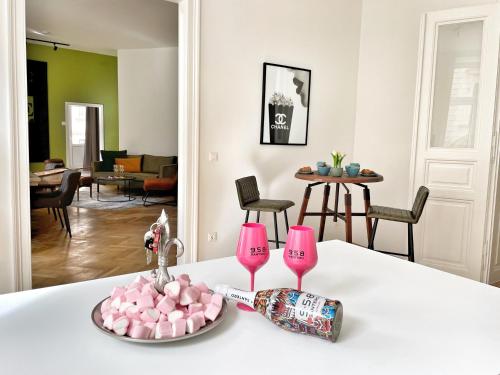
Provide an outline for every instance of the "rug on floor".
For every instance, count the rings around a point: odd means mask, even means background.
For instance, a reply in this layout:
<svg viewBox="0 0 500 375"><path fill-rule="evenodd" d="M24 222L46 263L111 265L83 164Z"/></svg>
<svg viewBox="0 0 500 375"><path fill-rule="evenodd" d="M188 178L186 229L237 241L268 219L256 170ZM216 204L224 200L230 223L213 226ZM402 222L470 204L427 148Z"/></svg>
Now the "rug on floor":
<svg viewBox="0 0 500 375"><path fill-rule="evenodd" d="M82 188L80 191L80 198L78 202L76 192L71 206L79 208L100 209L106 210L115 209L123 209L137 207L143 205L142 196L142 191L138 190L133 192L132 195L136 199L131 201L117 202L112 200L126 200L128 196L124 196L122 191L118 192L114 189L106 189L105 191L101 191L99 198L107 201L108 202L101 201L97 201L97 192L94 184L93 191L93 196L91 199L90 196L89 189ZM158 196L148 196L148 201L157 203L158 202L163 202L169 200L173 201L174 197Z"/></svg>

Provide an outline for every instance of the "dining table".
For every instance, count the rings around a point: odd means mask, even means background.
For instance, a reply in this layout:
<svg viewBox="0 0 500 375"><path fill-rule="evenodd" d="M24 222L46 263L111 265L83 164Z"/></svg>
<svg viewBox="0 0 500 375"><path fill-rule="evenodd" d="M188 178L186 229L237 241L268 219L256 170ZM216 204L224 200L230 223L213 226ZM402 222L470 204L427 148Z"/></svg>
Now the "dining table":
<svg viewBox="0 0 500 375"><path fill-rule="evenodd" d="M386 374L500 374L500 318L500 289L424 266L406 261L338 240L317 243L318 263L303 279L302 290L343 302L343 323L338 341L334 343L315 337L292 333L281 329L257 313L240 310L230 302L224 320L215 329L187 340L160 344L144 344L121 341L98 330L91 321L91 311L114 287L132 282L138 274L129 274L70 284L0 295L0 375L20 374L118 374L155 373L180 374ZM170 274L177 275L187 272L193 282L204 281L212 290L218 283L244 289L249 285L248 274L233 256L171 267ZM256 290L296 286L296 276L283 264L283 249L272 250L268 263L257 273L255 281Z"/></svg>
<svg viewBox="0 0 500 375"><path fill-rule="evenodd" d="M39 189L48 188L53 189L59 187L61 184L63 174L68 168L57 168L51 170L35 172L30 173L30 187L33 189Z"/></svg>
<svg viewBox="0 0 500 375"><path fill-rule="evenodd" d="M342 176L321 175L316 171L309 173L305 173L297 172L294 177L308 182L303 198L300 211L296 225L302 225L305 217L310 216L320 217L320 224L318 236L318 242L323 241L326 219L328 217L333 217L333 222L337 222L339 218L345 222L345 238L346 242L352 243L352 217L365 217L367 236L368 242L371 237L373 228L371 219L367 217L368 210L370 206L370 192L368 184L375 183L383 181L383 176L377 173L367 176L360 174L356 176L349 176L344 172ZM312 188L320 185L324 185L322 206L320 212L307 211L312 190ZM363 188L364 212L352 212L352 206L351 191L348 184ZM335 192L334 209L330 209L328 205L331 189L330 184L335 184ZM339 211L339 197L341 184L345 191L344 196L344 212Z"/></svg>

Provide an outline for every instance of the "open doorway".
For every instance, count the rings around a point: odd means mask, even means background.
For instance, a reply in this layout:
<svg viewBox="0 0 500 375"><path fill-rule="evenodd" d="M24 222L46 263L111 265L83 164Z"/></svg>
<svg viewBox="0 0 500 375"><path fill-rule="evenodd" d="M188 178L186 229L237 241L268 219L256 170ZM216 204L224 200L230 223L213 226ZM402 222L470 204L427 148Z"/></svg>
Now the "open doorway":
<svg viewBox="0 0 500 375"><path fill-rule="evenodd" d="M34 288L87 280L150 269L144 258L144 234L164 209L168 213L172 236L177 233L178 103L178 4L161 0L125 0L120 3L83 0L78 4L61 0L38 1L26 0L27 59L44 62L47 68L48 123L47 132L50 160L59 162L57 169L48 170L55 163L31 164L31 172L51 183L49 191L44 183L32 188L37 203L44 194L55 194L63 188L65 169L81 172L80 183L67 210L72 232L65 230L66 223L45 209L32 209L32 284ZM96 22L103 27L94 28ZM148 204L142 201L147 196ZM41 207L39 203L31 207Z"/></svg>
<svg viewBox="0 0 500 375"><path fill-rule="evenodd" d="M26 1L6 0L7 12L0 12L0 25L4 25L4 43L0 44L0 61L7 68L6 75L8 79L0 81L0 89L2 93L0 97L1 106L7 110L2 113L7 130L1 138L5 153L12 156L4 160L4 166L11 171L12 179L3 197L5 202L12 202L5 206L5 220L1 222L7 230L1 240L2 252L5 260L2 271L9 282L5 291L16 291L32 289L32 252L30 228L30 179L27 100L26 57L25 31L26 27ZM187 263L197 261L198 219L199 111L200 5L200 0L171 0L178 3L179 32L179 185L178 236L183 239L186 250L178 262Z"/></svg>
<svg viewBox="0 0 500 375"><path fill-rule="evenodd" d="M72 169L90 169L92 162L100 160L99 151L104 149L103 105L99 104L79 103L65 102L65 109L66 141L66 155L68 167Z"/></svg>

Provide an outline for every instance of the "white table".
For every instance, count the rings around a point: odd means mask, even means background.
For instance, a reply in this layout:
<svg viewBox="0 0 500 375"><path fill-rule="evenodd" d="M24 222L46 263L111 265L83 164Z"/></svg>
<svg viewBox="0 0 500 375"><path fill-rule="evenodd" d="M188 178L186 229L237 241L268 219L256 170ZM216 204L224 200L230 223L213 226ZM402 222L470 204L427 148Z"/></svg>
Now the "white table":
<svg viewBox="0 0 500 375"><path fill-rule="evenodd" d="M104 335L96 329L90 319L91 308L115 286L129 283L135 275L127 275L0 296L0 375L20 374L118 374L271 374L334 374L500 374L500 289L489 286L387 256L339 241L318 243L319 262L316 268L304 277L303 290L341 300L344 306L344 324L337 343L331 343L317 338L289 333L278 328L258 314L242 312L230 304L226 321L215 330L193 340L161 345L146 345L126 343ZM249 276L234 257L175 267L173 274L189 273L193 280L204 280L212 286L217 283L225 283L242 288L248 286ZM296 280L282 261L282 250L273 251L270 260L256 275L256 289L296 286Z"/></svg>

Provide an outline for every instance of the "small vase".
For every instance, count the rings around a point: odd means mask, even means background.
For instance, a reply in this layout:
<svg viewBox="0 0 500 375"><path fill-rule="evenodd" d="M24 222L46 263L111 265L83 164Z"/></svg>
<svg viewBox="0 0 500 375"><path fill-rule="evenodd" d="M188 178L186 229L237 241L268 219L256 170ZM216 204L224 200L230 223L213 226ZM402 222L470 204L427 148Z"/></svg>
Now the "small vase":
<svg viewBox="0 0 500 375"><path fill-rule="evenodd" d="M332 167L330 171L330 175L334 177L341 177L343 174L343 169L342 167L336 168L337 167Z"/></svg>

